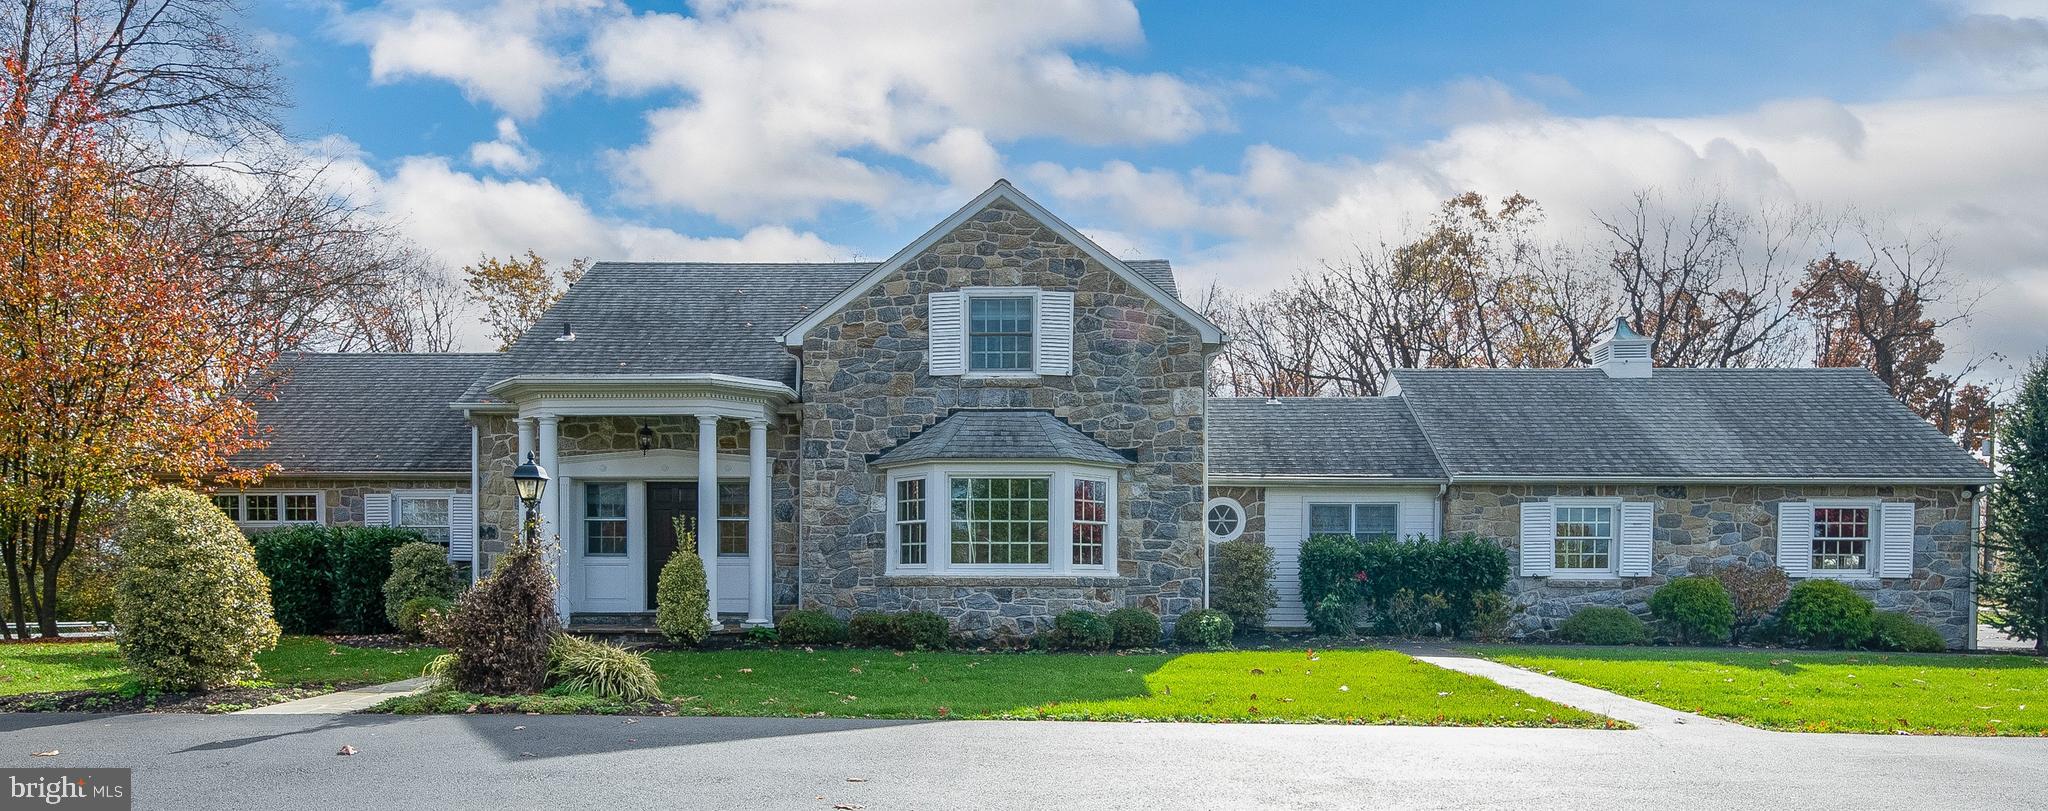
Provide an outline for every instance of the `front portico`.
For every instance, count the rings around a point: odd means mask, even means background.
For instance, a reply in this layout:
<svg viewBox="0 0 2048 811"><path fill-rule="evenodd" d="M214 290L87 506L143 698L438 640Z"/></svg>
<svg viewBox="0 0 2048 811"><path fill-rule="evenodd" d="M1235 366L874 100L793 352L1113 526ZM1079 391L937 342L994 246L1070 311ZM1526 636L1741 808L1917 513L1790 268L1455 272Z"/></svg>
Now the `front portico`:
<svg viewBox="0 0 2048 811"><path fill-rule="evenodd" d="M579 615L630 616L651 622L655 576L676 546L674 520L696 528L716 625L723 615L756 627L774 624L772 432L795 392L777 383L718 375L530 375L507 379L491 387L489 393L512 407L516 460L531 453L554 477L539 506L543 538L556 542L557 607L567 625Z"/></svg>

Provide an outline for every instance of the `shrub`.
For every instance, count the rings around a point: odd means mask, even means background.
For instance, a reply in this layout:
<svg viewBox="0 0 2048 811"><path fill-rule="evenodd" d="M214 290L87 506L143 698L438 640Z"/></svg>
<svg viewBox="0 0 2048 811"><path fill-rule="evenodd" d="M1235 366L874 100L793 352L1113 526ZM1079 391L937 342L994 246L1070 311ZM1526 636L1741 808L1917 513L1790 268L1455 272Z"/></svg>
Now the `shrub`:
<svg viewBox="0 0 2048 811"><path fill-rule="evenodd" d="M533 693L545 685L550 647L559 624L554 601L554 581L544 564L537 543L516 541L494 564L491 573L463 595L446 627L445 642L457 658L448 676L458 690L496 695Z"/></svg>
<svg viewBox="0 0 2048 811"><path fill-rule="evenodd" d="M1615 607L1588 607L1579 610L1559 625L1558 633L1564 640L1576 643L1595 645L1636 645L1649 643L1649 629L1644 621L1626 609Z"/></svg>
<svg viewBox="0 0 2048 811"><path fill-rule="evenodd" d="M1040 636L1042 646L1055 650L1104 650L1109 648L1114 640L1114 630L1102 615L1087 610L1071 610L1059 614L1055 619L1053 627Z"/></svg>
<svg viewBox="0 0 2048 811"><path fill-rule="evenodd" d="M401 606L393 622L407 639L414 641L426 641L438 639L448 616L452 613L454 603L447 598L438 596L418 596L406 600Z"/></svg>
<svg viewBox="0 0 2048 811"><path fill-rule="evenodd" d="M259 533L251 539L256 563L269 582L275 619L285 634L313 634L327 632L333 625L333 605L332 582L327 559L330 538L327 528L316 526L295 526Z"/></svg>
<svg viewBox="0 0 2048 811"><path fill-rule="evenodd" d="M418 598L436 598L445 603L451 603L461 592L456 570L448 561L446 548L434 543L416 542L401 545L391 552L390 576L385 581L382 587L388 620L394 627L407 634L407 624L402 620L404 606Z"/></svg>
<svg viewBox="0 0 2048 811"><path fill-rule="evenodd" d="M852 616L847 625L850 640L853 645L864 647L894 647L893 631L889 615L877 612L859 612Z"/></svg>
<svg viewBox="0 0 2048 811"><path fill-rule="evenodd" d="M1721 644L1729 640L1736 612L1730 596L1718 580L1704 576L1679 577L1658 588L1648 601L1651 612L1681 642L1688 644Z"/></svg>
<svg viewBox="0 0 2048 811"><path fill-rule="evenodd" d="M848 636L847 625L831 615L821 611L805 609L787 612L777 626L777 640L784 644L807 645L836 644L845 642Z"/></svg>
<svg viewBox="0 0 2048 811"><path fill-rule="evenodd" d="M1424 595L1439 594L1443 602L1438 617L1441 634L1456 637L1466 636L1471 632L1476 610L1481 607L1476 595L1503 592L1511 569L1505 550L1497 544L1469 533L1458 538L1444 539L1419 538L1406 541L1390 541L1404 550L1407 562L1399 569L1408 581L1400 585Z"/></svg>
<svg viewBox="0 0 2048 811"><path fill-rule="evenodd" d="M1234 630L1233 623L1228 614L1212 609L1200 609L1183 613L1175 623L1173 634L1175 642L1185 645L1196 646L1211 650L1229 649Z"/></svg>
<svg viewBox="0 0 2048 811"><path fill-rule="evenodd" d="M1230 615L1237 629L1247 632L1265 628L1267 614L1277 602L1277 592L1272 586L1273 552L1270 547L1247 538L1240 538L1214 545L1211 566L1211 607Z"/></svg>
<svg viewBox="0 0 2048 811"><path fill-rule="evenodd" d="M742 639L748 643L757 644L775 644L779 639L779 633L776 628L767 626L755 626L746 628L742 634Z"/></svg>
<svg viewBox="0 0 2048 811"><path fill-rule="evenodd" d="M1358 608L1365 598L1364 580L1368 577L1365 550L1359 542L1347 535L1317 535L1304 540L1299 555L1299 574L1302 600L1311 628L1320 635L1349 635L1356 629Z"/></svg>
<svg viewBox="0 0 2048 811"><path fill-rule="evenodd" d="M1162 626L1158 615L1147 609L1135 607L1126 607L1113 610L1106 617L1113 633L1113 646L1120 648L1137 648L1157 646L1162 638Z"/></svg>
<svg viewBox="0 0 2048 811"><path fill-rule="evenodd" d="M669 641L685 645L697 645L709 636L711 630L709 597L707 580L694 533L687 529L684 519L678 517L675 523L677 547L659 573L656 596L656 624Z"/></svg>
<svg viewBox="0 0 2048 811"><path fill-rule="evenodd" d="M1874 605L1847 585L1831 580L1818 579L1802 581L1791 589L1780 616L1779 628L1784 640L1795 645L1841 648L1860 646L1872 637Z"/></svg>
<svg viewBox="0 0 2048 811"><path fill-rule="evenodd" d="M250 543L235 524L203 497L186 490L159 487L135 497L117 534L124 561L116 587L117 646L140 683L169 691L218 688L257 674L254 654L274 647L279 635L265 579L257 566Z"/></svg>
<svg viewBox="0 0 2048 811"><path fill-rule="evenodd" d="M1449 610L1449 602L1442 593L1433 591L1420 593L1410 589L1399 589L1377 612L1380 629L1384 632L1407 638L1418 638L1441 633L1445 626L1443 619Z"/></svg>
<svg viewBox="0 0 2048 811"><path fill-rule="evenodd" d="M1761 641L1758 637L1761 626L1769 621L1783 603L1790 589L1790 580L1783 570L1775 566L1759 566L1743 562L1717 568L1713 574L1730 596L1734 612L1734 620L1731 630L1732 638L1738 641Z"/></svg>
<svg viewBox="0 0 2048 811"><path fill-rule="evenodd" d="M1498 642L1506 640L1510 635L1512 626L1513 606L1505 594L1496 591L1478 593L1472 596L1471 623L1468 634L1475 640L1486 642Z"/></svg>
<svg viewBox="0 0 2048 811"><path fill-rule="evenodd" d="M390 579L393 552L402 545L424 542L416 531L386 527L328 527L329 545L327 551L327 566L330 573L333 608L332 629L341 633L360 634L383 633L393 630L386 608L384 585Z"/></svg>
<svg viewBox="0 0 2048 811"><path fill-rule="evenodd" d="M659 681L645 656L616 646L557 632L549 649L548 676L555 686L592 693L596 697L630 702L660 700Z"/></svg>
<svg viewBox="0 0 2048 811"><path fill-rule="evenodd" d="M1871 648L1879 650L1914 652L1945 652L1948 646L1945 639L1936 629L1905 614L1897 612L1881 611L1875 613L1873 619L1873 632L1869 642Z"/></svg>
<svg viewBox="0 0 2048 811"><path fill-rule="evenodd" d="M877 612L863 612L854 615L848 624L848 630L852 643L859 646L891 648L901 650L940 650L946 648L949 641L950 627L946 620L934 613L913 611L890 615Z"/></svg>

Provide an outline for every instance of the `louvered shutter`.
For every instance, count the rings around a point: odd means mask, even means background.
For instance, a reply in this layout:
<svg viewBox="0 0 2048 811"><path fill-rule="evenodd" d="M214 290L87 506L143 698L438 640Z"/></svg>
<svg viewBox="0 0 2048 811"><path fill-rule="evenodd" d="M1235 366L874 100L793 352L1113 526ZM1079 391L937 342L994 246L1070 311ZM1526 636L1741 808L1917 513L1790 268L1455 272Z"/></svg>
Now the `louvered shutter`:
<svg viewBox="0 0 2048 811"><path fill-rule="evenodd" d="M1521 506L1520 556L1521 566L1520 574L1524 576L1548 576L1553 571L1555 556L1555 506L1546 501L1525 501Z"/></svg>
<svg viewBox="0 0 2048 811"><path fill-rule="evenodd" d="M1619 551L1618 574L1625 577L1647 576L1652 575L1654 530L1654 504L1650 502L1625 502L1620 506Z"/></svg>
<svg viewBox="0 0 2048 811"><path fill-rule="evenodd" d="M1881 506L1881 533L1878 544L1879 566L1878 576L1888 578L1906 578L1912 576L1914 564L1915 520L1915 506L1909 502L1884 502Z"/></svg>
<svg viewBox="0 0 2048 811"><path fill-rule="evenodd" d="M1035 373L1046 376L1065 376L1073 373L1074 294L1069 291L1043 291L1039 296L1035 354Z"/></svg>
<svg viewBox="0 0 2048 811"><path fill-rule="evenodd" d="M392 522L392 495L388 493L368 493L364 495L363 522L364 526L389 526Z"/></svg>
<svg viewBox="0 0 2048 811"><path fill-rule="evenodd" d="M928 374L935 376L956 376L965 372L965 341L963 323L963 296L959 291L931 293L928 298Z"/></svg>
<svg viewBox="0 0 2048 811"><path fill-rule="evenodd" d="M1779 505L1777 552L1777 564L1789 577L1798 578L1810 576L1813 545L1814 513L1812 504L1808 502L1784 502Z"/></svg>
<svg viewBox="0 0 2048 811"><path fill-rule="evenodd" d="M473 557L476 535L476 517L474 495L465 493L450 495L449 503L450 537L449 554L450 561L467 561Z"/></svg>

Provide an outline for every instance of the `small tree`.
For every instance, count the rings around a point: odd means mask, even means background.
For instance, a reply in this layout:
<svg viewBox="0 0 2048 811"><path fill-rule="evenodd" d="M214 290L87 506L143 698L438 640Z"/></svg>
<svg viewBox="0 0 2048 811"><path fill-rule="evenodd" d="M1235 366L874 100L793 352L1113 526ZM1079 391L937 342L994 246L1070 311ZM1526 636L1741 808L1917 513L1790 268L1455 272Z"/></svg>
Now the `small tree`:
<svg viewBox="0 0 2048 811"><path fill-rule="evenodd" d="M189 491L161 487L134 498L118 533L124 561L117 587L116 625L121 653L143 684L169 690L198 690L224 686L257 674L254 655L275 646L280 631L272 618L267 581L256 565L249 541L232 522L206 499Z"/></svg>
<svg viewBox="0 0 2048 811"><path fill-rule="evenodd" d="M1983 599L1998 610L1990 624L2021 639L2033 639L2037 651L2048 652L2048 355L2032 363L1998 429L1997 458L2003 471L1989 498L1989 514L1984 542L1994 561L1981 592Z"/></svg>
<svg viewBox="0 0 2048 811"><path fill-rule="evenodd" d="M550 270L545 259L529 250L524 257L509 257L503 260L492 257L480 257L477 263L463 268L463 275L472 299L485 308L484 320L491 328L501 350L507 349L587 271L587 261L579 259L558 274Z"/></svg>
<svg viewBox="0 0 2048 811"><path fill-rule="evenodd" d="M1246 633L1265 628L1267 614L1277 603L1277 591L1271 586L1273 553L1271 548L1262 543L1242 537L1213 546L1211 606L1230 615L1237 630Z"/></svg>
<svg viewBox="0 0 2048 811"><path fill-rule="evenodd" d="M457 689L496 695L534 693L545 687L551 643L560 626L554 600L555 584L538 543L538 520L529 521L527 530L494 565L491 573L465 594L445 627L446 640L455 658L447 674Z"/></svg>
<svg viewBox="0 0 2048 811"><path fill-rule="evenodd" d="M705 571L698 554L695 534L688 529L684 520L679 517L675 523L677 548L660 571L657 586L657 625L666 637L680 644L695 645L703 641L710 633L709 600Z"/></svg>

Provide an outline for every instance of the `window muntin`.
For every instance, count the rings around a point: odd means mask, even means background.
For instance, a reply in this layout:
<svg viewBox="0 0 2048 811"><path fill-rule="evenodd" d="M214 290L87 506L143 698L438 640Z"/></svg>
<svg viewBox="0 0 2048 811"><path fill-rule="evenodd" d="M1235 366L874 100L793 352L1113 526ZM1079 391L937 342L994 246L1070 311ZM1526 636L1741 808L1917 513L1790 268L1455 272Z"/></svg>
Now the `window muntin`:
<svg viewBox="0 0 2048 811"><path fill-rule="evenodd" d="M1050 478L974 477L955 477L951 482L951 563L972 565L1044 565L1050 561Z"/></svg>
<svg viewBox="0 0 2048 811"><path fill-rule="evenodd" d="M319 493L215 493L210 498L211 502L229 518L239 524L318 524L323 522L320 507L321 499Z"/></svg>
<svg viewBox="0 0 2048 811"><path fill-rule="evenodd" d="M1036 304L1034 296L974 295L968 297L968 370L976 372L1029 372L1033 367L1034 326Z"/></svg>
<svg viewBox="0 0 2048 811"><path fill-rule="evenodd" d="M1349 535L1359 540L1372 540L1380 537L1399 537L1399 506L1392 503L1314 503L1309 505L1311 535Z"/></svg>
<svg viewBox="0 0 2048 811"><path fill-rule="evenodd" d="M1608 571L1612 566L1615 535L1615 507L1606 505L1559 505L1555 507L1554 568L1559 571Z"/></svg>
<svg viewBox="0 0 2048 811"><path fill-rule="evenodd" d="M280 496L276 494L262 493L260 494L244 494L243 499L243 520L252 523L278 523L281 517Z"/></svg>
<svg viewBox="0 0 2048 811"><path fill-rule="evenodd" d="M1873 511L1870 507L1847 506L1816 506L1814 510L1814 522L1811 555L1811 569L1816 572L1856 572L1869 570L1873 520Z"/></svg>
<svg viewBox="0 0 2048 811"><path fill-rule="evenodd" d="M896 506L897 564L907 566L925 566L929 558L928 525L926 514L926 480L921 478L898 480L895 485Z"/></svg>
<svg viewBox="0 0 2048 811"><path fill-rule="evenodd" d="M213 504L232 520L241 521L240 507L241 503L241 496L234 494L216 494L211 497Z"/></svg>
<svg viewBox="0 0 2048 811"><path fill-rule="evenodd" d="M1219 497L1209 500L1204 515L1205 529L1212 541L1225 542L1236 539L1244 532L1246 522L1244 509L1235 499Z"/></svg>
<svg viewBox="0 0 2048 811"><path fill-rule="evenodd" d="M627 554L627 484L620 482L594 482L584 485L585 556L623 556Z"/></svg>
<svg viewBox="0 0 2048 811"><path fill-rule="evenodd" d="M1108 515L1108 481L1076 477L1073 481L1073 514L1071 528L1071 561L1076 566L1103 566L1106 546Z"/></svg>
<svg viewBox="0 0 2048 811"><path fill-rule="evenodd" d="M283 494L283 520L287 523L313 523L319 521L319 497L314 494Z"/></svg>
<svg viewBox="0 0 2048 811"><path fill-rule="evenodd" d="M743 482L718 484L718 511L717 530L718 554L722 556L746 556L749 551L749 500L748 485Z"/></svg>
<svg viewBox="0 0 2048 811"><path fill-rule="evenodd" d="M449 541L450 510L448 496L416 496L398 495L395 501L395 526L418 532L427 541L446 545Z"/></svg>

